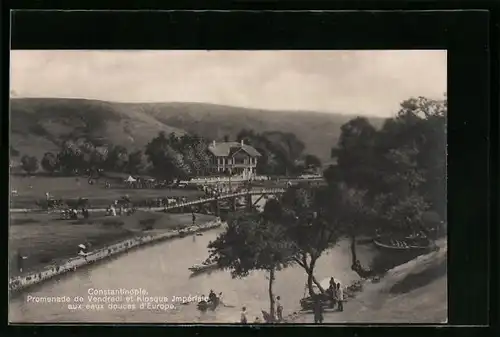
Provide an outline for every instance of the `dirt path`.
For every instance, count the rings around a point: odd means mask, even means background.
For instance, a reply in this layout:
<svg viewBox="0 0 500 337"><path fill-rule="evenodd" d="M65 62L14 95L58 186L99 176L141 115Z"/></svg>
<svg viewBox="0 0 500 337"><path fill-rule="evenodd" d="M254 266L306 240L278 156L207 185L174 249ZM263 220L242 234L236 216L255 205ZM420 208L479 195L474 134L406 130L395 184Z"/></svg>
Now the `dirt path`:
<svg viewBox="0 0 500 337"><path fill-rule="evenodd" d="M364 290L355 297L350 299L345 303L343 312L333 311L325 311L324 316L324 323L443 323L447 321L448 312L447 303L447 284L446 265L447 243L443 240L438 243L440 250L417 258L393 269L377 283L366 282ZM310 324L314 322L313 313L300 313L290 318L290 322Z"/></svg>

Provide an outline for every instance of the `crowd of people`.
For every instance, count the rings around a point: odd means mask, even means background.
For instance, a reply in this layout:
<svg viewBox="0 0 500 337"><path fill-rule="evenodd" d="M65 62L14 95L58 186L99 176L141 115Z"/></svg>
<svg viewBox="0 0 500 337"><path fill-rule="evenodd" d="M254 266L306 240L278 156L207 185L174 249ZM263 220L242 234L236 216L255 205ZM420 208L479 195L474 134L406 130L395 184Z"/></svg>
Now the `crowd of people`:
<svg viewBox="0 0 500 337"><path fill-rule="evenodd" d="M340 282L336 282L333 276L330 280L329 287L326 292L327 296L326 298L324 294L316 294L312 299L313 301L312 310L314 318L314 323L319 324L324 323L325 298L327 303L330 301L330 308L335 309L335 306L337 306L336 310L340 312L344 311L344 304L345 300L344 293L344 289ZM267 323L280 322L285 321L283 314L284 313L283 306L281 302L281 297L277 296L275 300L275 309L276 307L275 317L273 317L268 313L262 310L263 317L263 321L260 317L256 317L253 323L255 324L259 324L263 322ZM248 324L248 313L246 307L242 307L240 318L240 324Z"/></svg>

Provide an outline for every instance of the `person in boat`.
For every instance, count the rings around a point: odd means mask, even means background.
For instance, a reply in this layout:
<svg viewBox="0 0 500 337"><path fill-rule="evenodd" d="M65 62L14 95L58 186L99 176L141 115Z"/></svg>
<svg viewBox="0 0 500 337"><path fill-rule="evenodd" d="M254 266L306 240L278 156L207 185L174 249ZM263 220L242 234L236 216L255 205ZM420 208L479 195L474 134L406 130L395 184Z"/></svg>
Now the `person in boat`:
<svg viewBox="0 0 500 337"><path fill-rule="evenodd" d="M241 315L240 319L240 323L243 324L247 324L247 316L246 307L242 307Z"/></svg>
<svg viewBox="0 0 500 337"><path fill-rule="evenodd" d="M336 291L336 295L338 306L338 311L343 311L343 307L344 297L343 289L341 286L340 282L338 283L337 284Z"/></svg>
<svg viewBox="0 0 500 337"><path fill-rule="evenodd" d="M254 323L257 324L261 324L261 321L259 317L257 316L255 319Z"/></svg>
<svg viewBox="0 0 500 337"><path fill-rule="evenodd" d="M209 302L215 303L217 299L217 295L215 294L213 290L210 290L210 294L209 292L208 298Z"/></svg>
<svg viewBox="0 0 500 337"><path fill-rule="evenodd" d="M323 313L323 307L321 299L319 295L316 295L314 298L313 308L314 318L314 323L323 323L323 318L324 320Z"/></svg>
<svg viewBox="0 0 500 337"><path fill-rule="evenodd" d="M283 319L283 306L281 304L280 300L281 300L280 296L277 296L276 301L277 315L277 319L278 321L282 321Z"/></svg>

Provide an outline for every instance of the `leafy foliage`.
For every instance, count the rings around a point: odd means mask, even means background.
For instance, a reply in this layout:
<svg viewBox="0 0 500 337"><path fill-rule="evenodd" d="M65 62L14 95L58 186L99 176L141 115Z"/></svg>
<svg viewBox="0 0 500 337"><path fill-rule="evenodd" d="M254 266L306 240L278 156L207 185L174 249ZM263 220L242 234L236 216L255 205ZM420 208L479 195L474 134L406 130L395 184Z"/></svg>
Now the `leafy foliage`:
<svg viewBox="0 0 500 337"><path fill-rule="evenodd" d="M36 157L32 156L24 155L21 159L21 166L23 170L29 174L32 174L38 170L38 160Z"/></svg>
<svg viewBox="0 0 500 337"><path fill-rule="evenodd" d="M50 173L54 173L59 167L58 157L51 152L46 152L48 153L45 153L41 161L41 165L44 170Z"/></svg>
<svg viewBox="0 0 500 337"><path fill-rule="evenodd" d="M282 269L293 262L291 258L295 247L292 242L287 240L285 228L266 217L256 213L237 213L229 222L226 231L218 236L214 241L210 242L208 246L210 253L209 261L215 261L221 269L227 269L231 271L232 277L246 277L251 272L255 270L263 270L269 272L269 289L270 309L271 317L274 317L274 306L273 283L275 279L275 271Z"/></svg>
<svg viewBox="0 0 500 337"><path fill-rule="evenodd" d="M418 231L427 230L423 215L429 211L435 212L445 219L446 183L446 126L447 104L445 100L440 101L419 97L407 100L401 103L401 109L394 118L387 119L380 130L376 130L368 121L362 118L354 119L343 126L338 145L332 149L332 156L337 159L338 165L325 171L324 176L332 190L343 185L345 196L342 202L343 207L345 235L352 237L353 246L357 235L373 235L375 227L380 234L403 233L409 234ZM353 248L353 261L356 253Z"/></svg>

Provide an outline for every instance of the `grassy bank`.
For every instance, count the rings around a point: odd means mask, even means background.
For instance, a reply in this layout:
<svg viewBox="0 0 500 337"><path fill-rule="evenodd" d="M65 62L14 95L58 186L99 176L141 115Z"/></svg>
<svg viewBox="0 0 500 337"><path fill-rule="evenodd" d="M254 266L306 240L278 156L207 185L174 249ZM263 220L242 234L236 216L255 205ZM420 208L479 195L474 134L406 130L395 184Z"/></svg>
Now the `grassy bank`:
<svg viewBox="0 0 500 337"><path fill-rule="evenodd" d="M36 207L36 203L45 199L45 193L48 192L55 198L70 199L82 197L88 198L92 206L109 206L110 203L126 195L129 196L132 202L139 202L143 200L153 199L161 197L185 197L189 199L195 199L203 195L203 191L184 189L131 189L127 188L122 184L112 184L112 188L108 189L104 187L104 179L92 185L88 184L86 177L65 177L27 176L11 175L10 180L10 184L11 190L16 190L17 194L11 196L11 208L31 208Z"/></svg>
<svg viewBox="0 0 500 337"><path fill-rule="evenodd" d="M78 245L82 243L90 243L92 249L100 248L130 238L188 226L192 224L191 214L173 214L138 212L130 216L115 217L93 216L87 220L58 220L54 215L42 214L12 215L11 224L9 231L9 265L10 277L19 275L15 254L18 250L27 258L24 262L23 274L40 269L47 265L59 262L78 254ZM202 223L214 220L213 216L197 214L197 223ZM145 231L145 223L149 229Z"/></svg>
<svg viewBox="0 0 500 337"><path fill-rule="evenodd" d="M441 323L447 321L447 243L443 239L439 244L440 250L419 257L392 269L376 283L366 280L363 285L363 290L345 303L343 312L333 311L327 311L324 315L324 323ZM287 322L309 324L314 323L313 313L308 312L300 312L290 316Z"/></svg>

